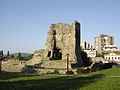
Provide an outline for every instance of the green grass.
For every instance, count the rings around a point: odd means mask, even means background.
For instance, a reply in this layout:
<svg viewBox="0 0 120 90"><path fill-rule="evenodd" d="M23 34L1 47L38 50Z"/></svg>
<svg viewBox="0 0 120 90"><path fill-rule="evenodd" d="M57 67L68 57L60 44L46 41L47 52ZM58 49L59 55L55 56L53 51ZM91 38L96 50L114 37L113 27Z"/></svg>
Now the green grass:
<svg viewBox="0 0 120 90"><path fill-rule="evenodd" d="M24 75L17 73L8 73L4 72L0 73L0 90L120 90L120 68L114 68L106 70L91 73L84 75L68 75L70 76L64 75L54 75L48 76L30 75Z"/></svg>

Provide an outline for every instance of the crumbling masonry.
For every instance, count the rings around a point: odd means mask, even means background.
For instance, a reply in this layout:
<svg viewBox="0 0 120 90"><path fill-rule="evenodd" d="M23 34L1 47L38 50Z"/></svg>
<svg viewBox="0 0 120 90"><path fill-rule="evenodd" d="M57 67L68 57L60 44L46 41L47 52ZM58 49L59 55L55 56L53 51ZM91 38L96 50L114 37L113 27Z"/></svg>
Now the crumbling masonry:
<svg viewBox="0 0 120 90"><path fill-rule="evenodd" d="M35 65L34 64L40 63L41 66L45 68L66 68L67 64L66 59L67 59L67 55L70 55L68 56L69 60L69 68L83 66L83 63L81 58L80 41L80 23L76 21L75 21L71 24L72 25L63 23L51 24L51 27L50 25L49 29L46 42L46 49L42 50L39 50L35 51L34 55L32 60L29 61L29 64Z"/></svg>
<svg viewBox="0 0 120 90"><path fill-rule="evenodd" d="M75 66L82 66L83 64L81 59L80 44L80 23L75 20L71 25L63 23L51 24L51 27L50 25L49 30L46 42L46 58L47 56L49 60L59 60L63 59L62 60L66 59L67 56L65 55L69 54L69 60L70 64L74 67Z"/></svg>

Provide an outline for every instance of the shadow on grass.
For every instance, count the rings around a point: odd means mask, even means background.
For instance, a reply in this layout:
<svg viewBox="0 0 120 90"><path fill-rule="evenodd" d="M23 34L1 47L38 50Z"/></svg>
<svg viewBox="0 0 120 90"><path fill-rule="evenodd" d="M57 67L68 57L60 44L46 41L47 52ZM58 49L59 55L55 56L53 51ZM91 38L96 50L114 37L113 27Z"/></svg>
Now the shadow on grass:
<svg viewBox="0 0 120 90"><path fill-rule="evenodd" d="M94 83L99 80L101 80L99 79L105 76L101 74L95 74L97 75L93 75L88 77L72 76L68 76L60 77L53 78L53 75L52 78L44 79L40 79L42 78L35 80L37 79L32 80L28 80L16 81L8 82L10 81L6 82L0 82L0 90L77 90L90 84L90 83Z"/></svg>
<svg viewBox="0 0 120 90"><path fill-rule="evenodd" d="M0 74L0 80L8 80L13 78L26 77L27 76L28 77L33 75L25 75L21 73L15 72L6 72L2 71Z"/></svg>

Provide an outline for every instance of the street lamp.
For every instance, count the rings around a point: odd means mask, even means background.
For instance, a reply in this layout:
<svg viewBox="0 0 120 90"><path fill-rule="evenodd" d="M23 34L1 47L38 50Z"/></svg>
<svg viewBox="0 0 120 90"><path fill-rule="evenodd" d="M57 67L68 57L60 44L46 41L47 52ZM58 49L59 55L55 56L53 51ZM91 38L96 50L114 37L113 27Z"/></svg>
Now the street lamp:
<svg viewBox="0 0 120 90"><path fill-rule="evenodd" d="M69 70L69 54L67 54L67 73Z"/></svg>

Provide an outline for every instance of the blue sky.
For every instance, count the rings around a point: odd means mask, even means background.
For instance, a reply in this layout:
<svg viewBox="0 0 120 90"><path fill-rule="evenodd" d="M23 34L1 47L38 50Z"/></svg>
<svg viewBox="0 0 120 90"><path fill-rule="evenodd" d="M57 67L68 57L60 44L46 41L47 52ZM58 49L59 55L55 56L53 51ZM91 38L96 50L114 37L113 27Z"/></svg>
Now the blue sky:
<svg viewBox="0 0 120 90"><path fill-rule="evenodd" d="M0 0L0 49L4 50L5 52L9 50L11 52L29 52L31 53L38 49L45 48L45 42L47 37L48 27L53 23L63 22L71 24L75 19L81 23L81 31L82 39L92 44L94 44L94 37L100 34L106 34L111 35L115 37L115 44L117 44L119 48L120 46L120 41L119 43L120 37L120 0Z"/></svg>

